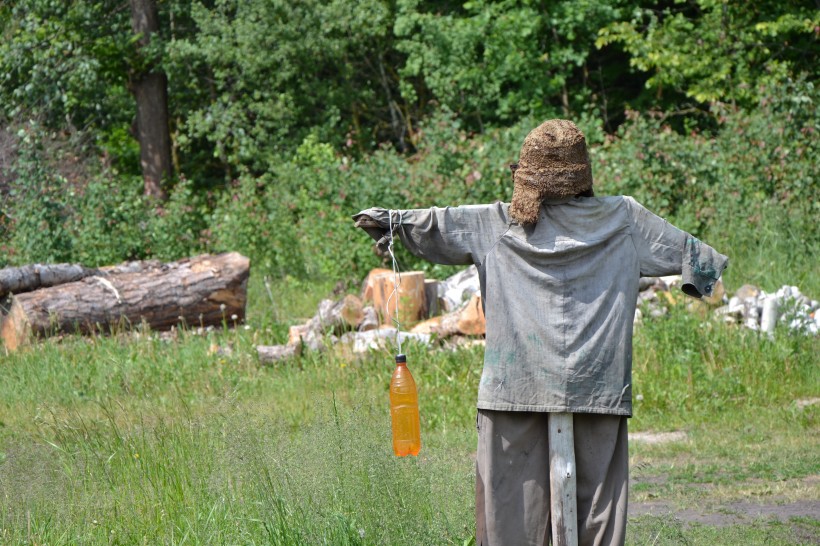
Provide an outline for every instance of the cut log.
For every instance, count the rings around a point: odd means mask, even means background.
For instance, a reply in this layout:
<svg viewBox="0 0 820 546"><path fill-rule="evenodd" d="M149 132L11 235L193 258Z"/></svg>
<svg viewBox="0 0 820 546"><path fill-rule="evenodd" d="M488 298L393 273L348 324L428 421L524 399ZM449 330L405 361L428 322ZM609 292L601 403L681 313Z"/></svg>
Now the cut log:
<svg viewBox="0 0 820 546"><path fill-rule="evenodd" d="M455 330L446 334L444 334L441 328L441 324L444 317L442 316L437 316L428 319L417 324L409 331L412 333L437 334L441 337L446 337L446 335L451 335L455 333ZM455 326L455 321L453 321L453 326Z"/></svg>
<svg viewBox="0 0 820 546"><path fill-rule="evenodd" d="M439 293L439 289L441 285L440 281L433 279L425 279L424 284L425 291L426 309L424 317L428 319L440 315Z"/></svg>
<svg viewBox="0 0 820 546"><path fill-rule="evenodd" d="M473 265L441 282L439 291L442 307L444 311L449 312L453 311L461 307L466 300L474 293L480 291L480 283L477 266Z"/></svg>
<svg viewBox="0 0 820 546"><path fill-rule="evenodd" d="M341 334L358 328L367 317L366 310L371 308L363 308L361 300L357 296L348 295L340 300L335 301L328 299L323 300L319 303L317 313L306 323L299 325L294 325L289 328L289 337L288 346L296 344L304 345L312 350L321 350L325 343L325 333Z"/></svg>
<svg viewBox="0 0 820 546"><path fill-rule="evenodd" d="M31 335L42 337L62 333L106 333L115 328L145 324L155 330L167 330L176 325L207 326L231 325L244 320L249 259L237 253L204 255L133 272L95 275L80 280L14 296L9 313L0 325L0 335L7 349L13 350L25 343Z"/></svg>
<svg viewBox="0 0 820 546"><path fill-rule="evenodd" d="M335 302L331 300L322 300L319 305L317 315L320 326L325 329L332 329L334 333L341 333L345 331L357 328L364 317L362 302L357 296L347 294L344 298Z"/></svg>
<svg viewBox="0 0 820 546"><path fill-rule="evenodd" d="M410 332L419 333L433 333L443 339L457 334L471 336L477 336L486 335L486 321L483 310L480 293L474 293L469 300L452 312L423 321L412 328Z"/></svg>
<svg viewBox="0 0 820 546"><path fill-rule="evenodd" d="M392 269L374 268L368 274L364 280L362 285L361 296L362 301L367 302L373 302L374 278L377 276L388 274L392 274Z"/></svg>
<svg viewBox="0 0 820 546"><path fill-rule="evenodd" d="M297 356L301 353L301 344L290 344L286 345L266 346L256 346L259 361L264 364L271 364Z"/></svg>
<svg viewBox="0 0 820 546"><path fill-rule="evenodd" d="M382 324L396 326L393 322L396 316L396 307L398 303L400 323L402 327L407 327L421 320L426 312L426 303L424 273L419 271L401 273L398 277L398 290L396 290L396 276L392 272L376 275L372 278L373 286L373 298L374 306L381 317Z"/></svg>
<svg viewBox="0 0 820 546"><path fill-rule="evenodd" d="M136 273L144 272L163 267L163 263L160 260L150 260L130 261L115 265L100 267L100 271L107 274Z"/></svg>
<svg viewBox="0 0 820 546"><path fill-rule="evenodd" d="M101 274L99 270L82 266L78 264L33 264L20 267L11 267L0 269L0 299L10 294L19 294L36 290L40 288L54 286L77 281L85 277Z"/></svg>
<svg viewBox="0 0 820 546"><path fill-rule="evenodd" d="M441 316L438 325L433 326L432 331L440 337L445 338L459 333L458 325L460 314L460 310L457 310Z"/></svg>
<svg viewBox="0 0 820 546"><path fill-rule="evenodd" d="M311 333L311 329L313 321L307 323L298 325L293 325L289 327L289 334L288 345L301 344L306 341L307 336Z"/></svg>
<svg viewBox="0 0 820 546"><path fill-rule="evenodd" d="M373 306L368 306L363 308L363 318L359 325L358 330L362 332L371 330L379 328L379 320L377 312Z"/></svg>
<svg viewBox="0 0 820 546"><path fill-rule="evenodd" d="M726 294L725 287L721 278L719 278L714 284L712 294L708 296L704 296L702 299L704 302L712 306L722 305Z"/></svg>
<svg viewBox="0 0 820 546"><path fill-rule="evenodd" d="M467 335L486 335L486 322L480 293L474 293L466 305L460 311L457 324L458 332Z"/></svg>

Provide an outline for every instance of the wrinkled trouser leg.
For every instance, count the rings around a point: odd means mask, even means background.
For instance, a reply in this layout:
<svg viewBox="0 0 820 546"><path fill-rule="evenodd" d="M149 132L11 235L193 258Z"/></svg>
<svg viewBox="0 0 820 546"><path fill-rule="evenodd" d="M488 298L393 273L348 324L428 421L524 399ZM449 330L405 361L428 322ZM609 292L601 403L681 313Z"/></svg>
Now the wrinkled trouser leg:
<svg viewBox="0 0 820 546"><path fill-rule="evenodd" d="M550 516L548 414L535 412L508 412L479 410L477 421L479 435L476 469L476 529L477 545L484 546L547 545L550 541ZM589 414L574 414L579 545L617 545L624 543L626 520L628 471L627 417Z"/></svg>

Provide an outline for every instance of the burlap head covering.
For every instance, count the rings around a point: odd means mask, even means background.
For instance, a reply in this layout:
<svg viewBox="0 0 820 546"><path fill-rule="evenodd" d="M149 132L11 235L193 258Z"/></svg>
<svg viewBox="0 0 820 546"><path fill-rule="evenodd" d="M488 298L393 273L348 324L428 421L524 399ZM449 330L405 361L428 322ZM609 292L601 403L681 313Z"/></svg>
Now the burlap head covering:
<svg viewBox="0 0 820 546"><path fill-rule="evenodd" d="M592 175L584 135L571 121L555 119L546 121L530 132L525 139L520 152L519 163L513 174L514 185L512 201L509 211L514 220L522 224L533 224L537 222L540 205L544 200L568 198L581 194L592 195Z"/></svg>

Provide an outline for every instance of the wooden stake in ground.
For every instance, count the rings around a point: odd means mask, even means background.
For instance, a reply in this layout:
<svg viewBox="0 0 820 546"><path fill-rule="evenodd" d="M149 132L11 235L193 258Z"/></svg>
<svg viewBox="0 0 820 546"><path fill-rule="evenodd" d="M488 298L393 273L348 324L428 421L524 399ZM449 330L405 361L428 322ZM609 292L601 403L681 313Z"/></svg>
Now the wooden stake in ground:
<svg viewBox="0 0 820 546"><path fill-rule="evenodd" d="M550 470L551 514L553 546L577 546L578 542L577 513L577 493L573 419L573 413L550 413L548 420L548 431Z"/></svg>
<svg viewBox="0 0 820 546"><path fill-rule="evenodd" d="M87 277L80 280L14 296L8 313L0 325L0 335L7 349L14 350L26 342L32 335L42 337L63 333L104 333L119 327L137 326L144 323L154 330L166 330L176 325L186 325L192 327L229 324L241 321L245 318L246 295L250 264L247 258L235 252L221 255L205 255L144 269L136 267Z"/></svg>

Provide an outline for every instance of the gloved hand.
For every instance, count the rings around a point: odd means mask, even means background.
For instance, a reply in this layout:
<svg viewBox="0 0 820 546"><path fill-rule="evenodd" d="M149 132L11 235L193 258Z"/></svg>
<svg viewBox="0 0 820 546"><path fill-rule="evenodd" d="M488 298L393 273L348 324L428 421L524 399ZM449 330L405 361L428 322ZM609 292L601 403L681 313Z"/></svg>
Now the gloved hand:
<svg viewBox="0 0 820 546"><path fill-rule="evenodd" d="M354 226L364 230L376 243L376 251L381 255L387 255L390 241L389 230L383 227L374 219L363 212L353 216L355 222Z"/></svg>

